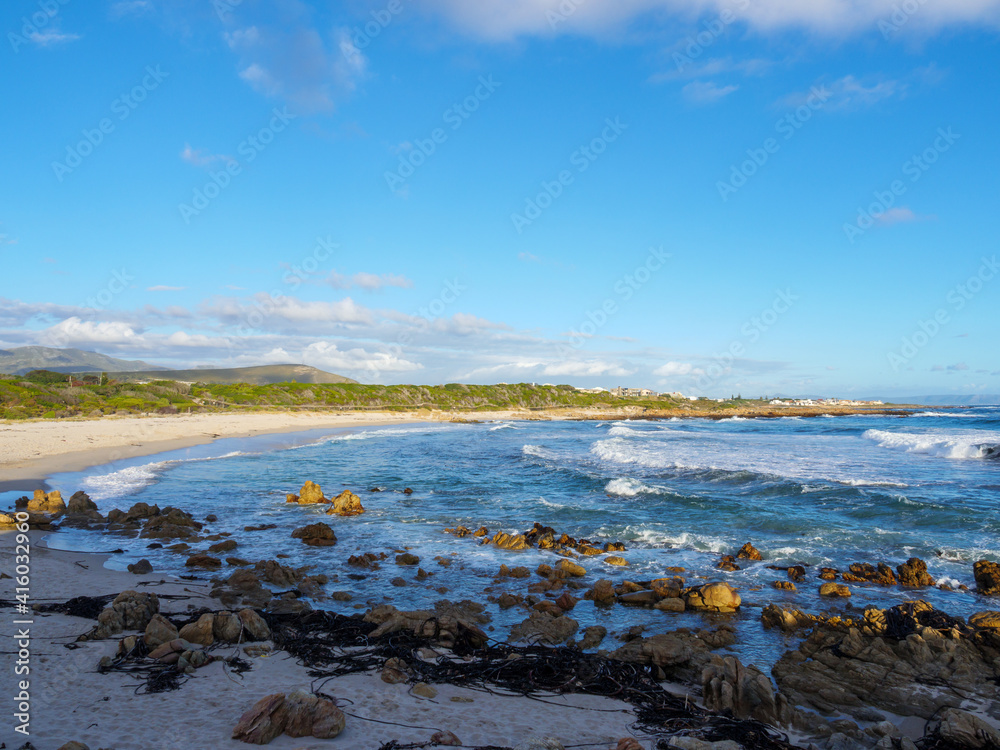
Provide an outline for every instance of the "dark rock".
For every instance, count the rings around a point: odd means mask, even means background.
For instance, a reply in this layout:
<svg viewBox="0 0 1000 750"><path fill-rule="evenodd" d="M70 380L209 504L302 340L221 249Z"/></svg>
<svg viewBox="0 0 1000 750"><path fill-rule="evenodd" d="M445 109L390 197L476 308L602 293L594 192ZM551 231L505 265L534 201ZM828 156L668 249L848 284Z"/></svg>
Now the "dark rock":
<svg viewBox="0 0 1000 750"><path fill-rule="evenodd" d="M150 573L154 570L148 559L142 559L137 562L129 565L127 567L128 572L138 575L145 575Z"/></svg>
<svg viewBox="0 0 1000 750"><path fill-rule="evenodd" d="M309 546L321 547L336 545L337 540L333 530L328 524L320 522L295 529L291 534L292 538L300 539L305 544Z"/></svg>

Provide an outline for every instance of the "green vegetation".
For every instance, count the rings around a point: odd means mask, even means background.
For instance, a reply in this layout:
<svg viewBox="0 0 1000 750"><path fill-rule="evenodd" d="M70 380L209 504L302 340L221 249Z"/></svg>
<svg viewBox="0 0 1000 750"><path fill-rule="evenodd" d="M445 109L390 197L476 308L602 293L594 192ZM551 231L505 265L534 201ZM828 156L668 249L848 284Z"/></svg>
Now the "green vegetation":
<svg viewBox="0 0 1000 750"><path fill-rule="evenodd" d="M7 419L84 417L120 413L171 413L193 411L343 409L407 410L432 409L474 412L516 408L523 409L642 406L663 410L678 408L678 402L665 397L650 400L620 399L605 393L583 393L568 385L542 386L527 384L495 385L470 385L454 383L439 386L287 383L265 385L237 384L188 384L165 380L143 383L107 381L99 385L96 378L71 379L66 375L37 371L24 376L0 376L0 418Z"/></svg>

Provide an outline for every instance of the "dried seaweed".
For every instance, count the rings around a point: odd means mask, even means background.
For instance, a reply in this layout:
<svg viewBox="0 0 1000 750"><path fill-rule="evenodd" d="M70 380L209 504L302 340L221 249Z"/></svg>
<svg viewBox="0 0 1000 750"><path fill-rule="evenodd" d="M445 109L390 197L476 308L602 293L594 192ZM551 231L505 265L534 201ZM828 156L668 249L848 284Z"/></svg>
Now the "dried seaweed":
<svg viewBox="0 0 1000 750"><path fill-rule="evenodd" d="M97 596L83 596L75 597L63 603L37 605L37 611L45 613L53 612L88 619L97 619L100 613L116 598L117 594Z"/></svg>

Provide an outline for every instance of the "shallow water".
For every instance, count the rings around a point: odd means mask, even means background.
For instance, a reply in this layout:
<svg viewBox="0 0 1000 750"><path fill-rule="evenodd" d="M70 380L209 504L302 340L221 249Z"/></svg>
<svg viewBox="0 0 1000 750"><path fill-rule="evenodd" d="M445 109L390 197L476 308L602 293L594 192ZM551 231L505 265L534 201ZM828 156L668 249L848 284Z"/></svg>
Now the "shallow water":
<svg viewBox="0 0 1000 750"><path fill-rule="evenodd" d="M628 569L605 565L599 557L583 560L590 583L600 577L640 580L663 576L667 566L685 566L689 580L728 580L742 592L744 609L735 619L742 639L736 651L757 664L771 663L786 646L777 636L764 636L758 610L773 600L812 611L885 606L920 596L959 616L987 608L988 602L970 593L854 585L851 601L819 601L816 571L793 593L774 590L769 583L786 577L765 565L826 565L843 570L854 561L901 563L913 555L924 558L934 578L973 586L971 563L979 559L1000 560L1000 460L989 455L1000 446L1000 407L985 407L954 412L920 412L914 416L597 422L515 422L367 428L220 440L213 444L52 477L50 483L67 495L84 488L104 512L139 502L180 507L202 520L209 512L219 517L209 530L231 532L241 545L234 553L251 561L288 553L286 564L311 565L332 578L328 591L350 590L355 601L315 604L347 613L387 600L404 609L425 606L441 598L482 600L499 564L535 566L559 559L546 551L507 552L443 533L445 525L520 532L537 520L576 537L625 543ZM97 532L67 531L50 538L52 543L77 549L126 549L110 563L119 568L143 556L164 572L182 573L185 556L146 548L147 540L104 537ZM617 630L641 622L656 631L706 623L703 614L679 615L620 607L602 613L583 601L571 613L583 626L599 622ZM355 518L327 517L319 507L285 505L284 494L297 491L307 478L320 483L328 497L348 488L359 494L368 512ZM347 557L359 551L392 551L406 547L422 558L421 567L435 574L424 586L413 581L416 571L395 566L391 558L365 581L348 580ZM290 538L291 529L320 520L331 523L340 542L332 548L309 548ZM727 574L713 568L721 554L731 554L751 540L766 560ZM525 616L518 608L501 614L493 608L497 631ZM522 591L526 582L506 582L491 592ZM244 525L278 524L270 531L243 532ZM456 563L446 570L432 558L453 555ZM387 582L399 575L411 583L398 589ZM444 597L429 587L448 586Z"/></svg>

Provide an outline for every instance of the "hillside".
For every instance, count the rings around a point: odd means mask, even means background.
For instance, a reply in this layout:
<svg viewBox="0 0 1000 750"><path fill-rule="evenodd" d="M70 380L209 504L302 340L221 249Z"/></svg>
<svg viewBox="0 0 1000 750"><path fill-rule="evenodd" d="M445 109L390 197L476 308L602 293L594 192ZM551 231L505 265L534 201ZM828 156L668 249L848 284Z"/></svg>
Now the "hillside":
<svg viewBox="0 0 1000 750"><path fill-rule="evenodd" d="M171 380L188 383L227 384L245 383L252 385L265 385L282 383L326 384L349 383L357 383L357 381L305 365L283 364L222 369L155 370L116 372L110 372L108 376L119 381L160 380Z"/></svg>
<svg viewBox="0 0 1000 750"><path fill-rule="evenodd" d="M36 346L26 346L4 350L0 349L0 373L21 375L31 371L43 369L55 372L66 373L93 372L132 372L138 370L153 370L155 366L143 361L122 360L95 352L69 348L55 348Z"/></svg>

